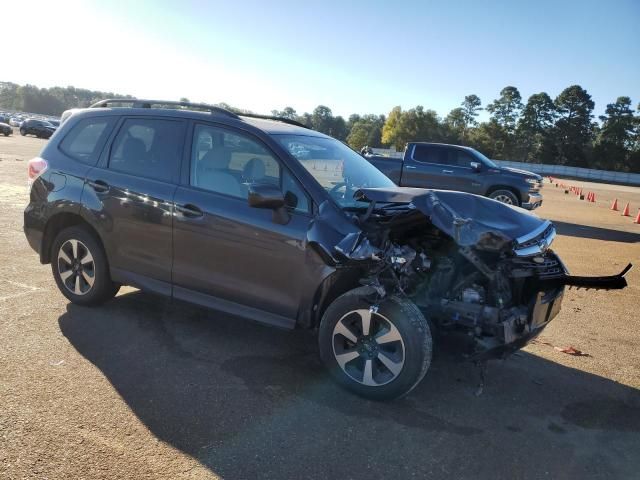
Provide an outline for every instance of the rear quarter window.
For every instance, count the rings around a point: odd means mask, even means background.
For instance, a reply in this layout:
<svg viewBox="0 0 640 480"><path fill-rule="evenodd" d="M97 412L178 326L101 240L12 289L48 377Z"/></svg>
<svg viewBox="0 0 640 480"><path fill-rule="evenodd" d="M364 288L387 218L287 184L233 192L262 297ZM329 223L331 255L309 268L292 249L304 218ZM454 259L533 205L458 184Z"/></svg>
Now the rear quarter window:
<svg viewBox="0 0 640 480"><path fill-rule="evenodd" d="M68 156L76 160L89 165L95 165L106 140L115 122L115 117L95 117L81 120L75 124L61 142L59 148Z"/></svg>

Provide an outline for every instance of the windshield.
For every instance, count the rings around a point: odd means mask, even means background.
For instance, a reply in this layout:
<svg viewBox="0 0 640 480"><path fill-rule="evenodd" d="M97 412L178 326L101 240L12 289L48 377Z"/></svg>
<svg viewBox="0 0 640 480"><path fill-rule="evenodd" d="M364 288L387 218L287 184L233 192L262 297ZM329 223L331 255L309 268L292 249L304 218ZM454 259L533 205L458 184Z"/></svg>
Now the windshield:
<svg viewBox="0 0 640 480"><path fill-rule="evenodd" d="M313 175L318 182L341 207L361 207L364 203L353 200L353 193L360 188L369 187L392 187L396 185L364 158L339 141L331 138L297 135L272 135L276 140Z"/></svg>
<svg viewBox="0 0 640 480"><path fill-rule="evenodd" d="M496 168L494 169L500 168L494 162L480 152L474 149L470 149L480 158L482 162L483 163L491 168Z"/></svg>

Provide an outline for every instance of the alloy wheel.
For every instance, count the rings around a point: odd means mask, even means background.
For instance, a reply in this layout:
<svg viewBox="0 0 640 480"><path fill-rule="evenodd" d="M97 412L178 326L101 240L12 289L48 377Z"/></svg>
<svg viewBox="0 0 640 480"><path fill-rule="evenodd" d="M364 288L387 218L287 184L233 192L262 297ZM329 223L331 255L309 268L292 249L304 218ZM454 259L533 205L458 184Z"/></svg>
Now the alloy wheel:
<svg viewBox="0 0 640 480"><path fill-rule="evenodd" d="M494 197L493 196L494 200L507 204L512 205L514 204L513 200L510 196L506 195L498 195Z"/></svg>
<svg viewBox="0 0 640 480"><path fill-rule="evenodd" d="M395 325L385 317L373 309L361 309L350 311L337 322L333 330L333 352L336 361L345 374L355 381L367 386L382 386L394 380L402 371L405 359L405 349L402 337Z"/></svg>
<svg viewBox="0 0 640 480"><path fill-rule="evenodd" d="M76 239L70 239L63 243L59 250L57 259L58 271L61 280L65 287L72 293L76 295L86 295L92 288L95 281L95 264L92 254L84 243Z"/></svg>

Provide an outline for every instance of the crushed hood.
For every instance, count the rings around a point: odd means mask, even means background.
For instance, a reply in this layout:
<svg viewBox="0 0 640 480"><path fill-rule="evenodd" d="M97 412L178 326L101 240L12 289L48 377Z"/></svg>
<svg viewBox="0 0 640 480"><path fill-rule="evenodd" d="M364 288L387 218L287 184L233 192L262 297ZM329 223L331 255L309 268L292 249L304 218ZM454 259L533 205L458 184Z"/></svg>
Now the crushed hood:
<svg viewBox="0 0 640 480"><path fill-rule="evenodd" d="M362 188L353 195L357 200L372 201L379 203L405 203L423 213L433 225L452 238L460 246L465 247L470 246L499 248L542 227L545 221L525 210L518 207L510 206L488 198L463 192L397 187L391 188Z"/></svg>

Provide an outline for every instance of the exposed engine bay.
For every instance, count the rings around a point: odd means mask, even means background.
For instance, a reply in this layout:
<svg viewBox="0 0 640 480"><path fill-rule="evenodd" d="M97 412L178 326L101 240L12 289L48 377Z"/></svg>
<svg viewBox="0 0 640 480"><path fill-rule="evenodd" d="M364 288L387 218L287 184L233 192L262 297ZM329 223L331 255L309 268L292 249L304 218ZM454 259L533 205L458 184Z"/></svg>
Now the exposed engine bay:
<svg viewBox="0 0 640 480"><path fill-rule="evenodd" d="M482 197L458 192L402 189L360 189L353 198L369 204L365 209L355 208L350 212L353 229L333 222L328 207L320 214L341 237L331 241L322 225L313 226L310 235L339 268L361 268L360 284L372 287L377 294L371 300L372 306L390 295L404 295L418 306L437 330L462 333L472 340L472 357L478 359L504 356L520 348L537 335L560 311L565 286L600 289L620 289L626 286L625 275L632 266L628 266L620 274L607 277L575 277L570 275L560 259L549 247L556 233L553 224L529 213Z"/></svg>

